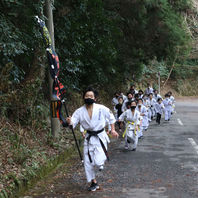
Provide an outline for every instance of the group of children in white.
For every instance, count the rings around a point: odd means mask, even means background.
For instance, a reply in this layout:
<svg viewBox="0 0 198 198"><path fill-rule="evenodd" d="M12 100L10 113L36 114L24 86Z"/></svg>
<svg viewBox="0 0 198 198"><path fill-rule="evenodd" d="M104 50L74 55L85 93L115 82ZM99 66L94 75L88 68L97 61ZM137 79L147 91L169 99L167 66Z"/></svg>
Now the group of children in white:
<svg viewBox="0 0 198 198"><path fill-rule="evenodd" d="M126 126L123 135L125 138L125 148L135 151L138 143L138 139L143 137L143 131L147 130L149 126L149 122L155 117L157 122L160 124L161 115L165 111L165 120L170 120L171 114L174 110L173 106L174 102L174 98L170 91L167 95L166 93L164 101L162 98L157 92L157 91L148 86L144 93L140 89L138 93L135 89L135 86L131 86L130 90L127 94L127 96L119 92L116 93L112 101L115 112L115 117L111 110L103 105L96 103L98 93L93 88L89 88L85 90L83 95L84 105L76 110L71 117L67 117L67 123L74 128L80 123L80 130L84 138L84 165L87 181L87 182L91 184L88 190L91 191L95 191L100 188L97 182L95 172L97 168L102 171L105 161L109 159L107 148L107 144L110 142L108 134L109 134L113 137L119 138L119 134L115 130L115 123L118 124L120 132L123 124ZM106 132L105 128L108 124L109 128L108 132Z"/></svg>
<svg viewBox="0 0 198 198"><path fill-rule="evenodd" d="M138 140L139 139L143 138L143 134L148 128L151 121L155 118L156 122L160 124L162 114L165 113L165 121L170 121L172 115L174 111L175 105L175 99L172 94L172 91L165 94L164 100L161 95L159 95L157 90L155 90L148 85L144 93L142 90L137 91L134 85L132 85L129 91L126 96L120 92L115 92L115 96L112 100L112 104L114 109L114 112L120 132L124 122L125 128L125 132L124 130L123 136L125 139L125 149L130 149L128 150L136 151Z"/></svg>

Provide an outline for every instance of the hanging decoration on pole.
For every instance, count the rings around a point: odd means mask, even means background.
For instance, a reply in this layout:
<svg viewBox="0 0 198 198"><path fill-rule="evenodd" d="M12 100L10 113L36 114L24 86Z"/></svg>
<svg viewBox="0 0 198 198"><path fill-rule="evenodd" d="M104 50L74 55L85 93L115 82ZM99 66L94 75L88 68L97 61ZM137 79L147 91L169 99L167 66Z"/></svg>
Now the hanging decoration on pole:
<svg viewBox="0 0 198 198"><path fill-rule="evenodd" d="M68 125L64 117L61 112L63 106L67 117L69 117L69 115L66 104L64 98L64 96L66 92L66 90L63 85L59 80L58 78L59 74L59 68L60 68L58 55L56 53L52 46L52 43L49 32L46 26L44 21L42 20L37 16L36 17L37 23L39 24L40 30L40 31L42 35L46 50L47 54L50 71L50 74L53 80L53 85L52 92L55 98L57 98L57 101L59 101L55 104L52 103L52 116L58 117L63 127L67 127ZM83 160L81 152L72 126L69 126L72 132L75 142L81 161L83 162Z"/></svg>

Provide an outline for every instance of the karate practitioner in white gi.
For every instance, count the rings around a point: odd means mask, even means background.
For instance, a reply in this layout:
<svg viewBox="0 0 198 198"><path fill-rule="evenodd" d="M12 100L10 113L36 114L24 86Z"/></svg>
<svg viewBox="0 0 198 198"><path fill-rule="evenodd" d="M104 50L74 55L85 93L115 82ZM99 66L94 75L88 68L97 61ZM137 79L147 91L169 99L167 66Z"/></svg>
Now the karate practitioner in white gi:
<svg viewBox="0 0 198 198"><path fill-rule="evenodd" d="M140 129L138 135L138 137L139 139L143 137L143 132L145 129L146 131L149 125L148 116L148 109L143 105L143 101L140 97L140 99L138 99L138 104L136 110L139 111L140 115L142 118L141 124L140 125Z"/></svg>
<svg viewBox="0 0 198 198"><path fill-rule="evenodd" d="M148 82L147 87L145 91L145 94L148 95L151 93L153 93L153 89L150 85Z"/></svg>
<svg viewBox="0 0 198 198"><path fill-rule="evenodd" d="M136 109L136 103L137 102L133 101L131 103L131 108L127 110L123 113L121 114L119 118L119 122L120 122L126 121L126 128L124 134L125 132L125 149L130 149L128 150L136 151L137 146L138 142L138 129L139 131L141 117L139 112ZM129 138L133 140L130 143Z"/></svg>
<svg viewBox="0 0 198 198"><path fill-rule="evenodd" d="M171 91L168 92L170 93L168 93L170 97L170 99L172 103L171 114L173 114L175 110L175 100L174 96L173 96Z"/></svg>
<svg viewBox="0 0 198 198"><path fill-rule="evenodd" d="M151 121L155 115L156 114L154 106L155 106L156 102L157 101L153 98L153 94L151 93L150 92L148 100L149 104L149 111L148 115L149 121Z"/></svg>
<svg viewBox="0 0 198 198"><path fill-rule="evenodd" d="M122 112L126 111L127 110L127 106L128 102L132 102L130 101L134 100L134 94L133 94L130 92L127 93L127 98L123 103L122 108Z"/></svg>
<svg viewBox="0 0 198 198"><path fill-rule="evenodd" d="M148 97L145 93L143 96L143 104L148 110L150 103L149 105Z"/></svg>
<svg viewBox="0 0 198 198"><path fill-rule="evenodd" d="M163 113L165 108L163 102L162 103L162 98L158 98L157 103L155 105L155 109L157 114L156 119L156 121L159 125L160 123L161 117Z"/></svg>
<svg viewBox="0 0 198 198"><path fill-rule="evenodd" d="M171 117L172 106L172 102L171 102L169 94L165 94L165 100L164 98L163 102L165 109L165 121L169 121Z"/></svg>
<svg viewBox="0 0 198 198"><path fill-rule="evenodd" d="M157 102L159 98L162 98L160 94L159 95L157 90L154 90L153 98L154 98Z"/></svg>
<svg viewBox="0 0 198 198"><path fill-rule="evenodd" d="M109 143L109 139L107 134L104 129L107 122L109 122L111 129L111 134L114 138L119 136L115 129L114 124L116 120L112 112L108 108L103 105L95 104L96 99L95 92L92 88L88 88L84 93L83 98L85 103L86 104L76 110L71 117L67 118L67 123L75 128L79 123L83 129L87 131L84 142L84 165L87 181L92 183L88 189L90 191L95 191L100 188L96 180L94 167L103 167L108 155L106 154L107 148L107 143Z"/></svg>

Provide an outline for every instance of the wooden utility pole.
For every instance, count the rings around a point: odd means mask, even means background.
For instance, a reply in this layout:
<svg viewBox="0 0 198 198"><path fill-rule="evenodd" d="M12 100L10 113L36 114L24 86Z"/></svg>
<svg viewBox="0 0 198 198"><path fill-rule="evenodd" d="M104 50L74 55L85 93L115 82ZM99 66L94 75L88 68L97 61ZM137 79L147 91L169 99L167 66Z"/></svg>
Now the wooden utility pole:
<svg viewBox="0 0 198 198"><path fill-rule="evenodd" d="M45 14L48 20L47 19L46 25L49 31L51 38L52 42L52 46L54 49L55 50L54 32L53 15L53 5L54 1L52 0L46 0L45 5ZM54 137L58 137L60 132L60 124L59 120L56 116L55 113L51 113L51 126L52 134ZM57 108L57 102L55 97L54 99L52 92L53 80L49 71L49 90L51 103L50 108L51 112L55 112L56 106Z"/></svg>

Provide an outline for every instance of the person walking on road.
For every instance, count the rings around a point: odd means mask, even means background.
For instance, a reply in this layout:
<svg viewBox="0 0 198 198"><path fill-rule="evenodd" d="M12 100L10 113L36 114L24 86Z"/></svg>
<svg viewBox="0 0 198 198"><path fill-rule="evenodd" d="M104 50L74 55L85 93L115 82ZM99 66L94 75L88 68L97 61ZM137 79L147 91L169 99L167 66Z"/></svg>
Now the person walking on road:
<svg viewBox="0 0 198 198"><path fill-rule="evenodd" d="M170 121L172 108L172 102L171 102L169 94L167 94L169 93L165 94L165 100L164 98L163 102L165 109L165 121Z"/></svg>
<svg viewBox="0 0 198 198"><path fill-rule="evenodd" d="M148 116L148 109L143 105L143 101L141 98L139 99L138 100L137 108L136 108L140 113L141 118L142 116L142 121L140 127L139 134L138 132L138 137L139 139L143 137L143 133L144 129L146 131L149 125Z"/></svg>
<svg viewBox="0 0 198 198"><path fill-rule="evenodd" d="M125 138L125 149L128 149L134 151L136 150L138 142L138 131L140 127L140 121L141 119L140 114L136 109L136 103L135 101L131 101L130 106L131 108L127 110L123 113L120 115L119 120L121 122L126 121L126 127L125 131L123 135Z"/></svg>
<svg viewBox="0 0 198 198"><path fill-rule="evenodd" d="M84 165L87 181L91 183L90 187L87 189L90 191L95 191L100 188L96 179L94 167L97 166L98 168L103 167L104 163L108 158L107 147L107 143L109 143L109 139L107 134L105 131L105 126L108 120L111 127L111 134L114 138L119 136L115 129L114 123L116 122L115 118L113 114L110 109L100 104L95 104L96 98L96 93L93 88L89 88L84 91L83 97L85 104L74 112L72 116L67 118L67 123L74 128L79 124L84 128L87 132L84 138Z"/></svg>
<svg viewBox="0 0 198 198"><path fill-rule="evenodd" d="M162 102L162 98L158 98L157 103L155 105L155 109L157 114L156 119L156 121L159 125L160 123L162 113L163 115L164 110L164 106Z"/></svg>
<svg viewBox="0 0 198 198"><path fill-rule="evenodd" d="M117 123L119 127L119 132L121 132L121 124L118 120L119 116L123 113L122 109L123 101L124 103L123 98L123 97L120 96L118 99L119 103L115 106L115 108L117 111Z"/></svg>
<svg viewBox="0 0 198 198"><path fill-rule="evenodd" d="M147 87L145 91L145 94L148 95L151 93L153 93L153 89L149 83L148 82Z"/></svg>
<svg viewBox="0 0 198 198"><path fill-rule="evenodd" d="M149 111L148 118L149 116L149 121L151 121L155 115L156 111L155 113L155 108L154 107L156 103L156 101L153 97L153 94L151 93L150 92L148 100L149 104Z"/></svg>
<svg viewBox="0 0 198 198"><path fill-rule="evenodd" d="M170 93L168 93L170 97L170 99L172 103L171 114L173 114L175 110L175 100L174 96L173 96L171 91L168 92Z"/></svg>
<svg viewBox="0 0 198 198"><path fill-rule="evenodd" d="M127 93L127 98L123 103L122 108L122 112L126 111L128 108L127 107L128 103L132 101L133 99L134 101L134 94L133 94L130 92Z"/></svg>

